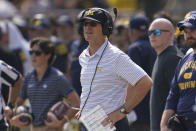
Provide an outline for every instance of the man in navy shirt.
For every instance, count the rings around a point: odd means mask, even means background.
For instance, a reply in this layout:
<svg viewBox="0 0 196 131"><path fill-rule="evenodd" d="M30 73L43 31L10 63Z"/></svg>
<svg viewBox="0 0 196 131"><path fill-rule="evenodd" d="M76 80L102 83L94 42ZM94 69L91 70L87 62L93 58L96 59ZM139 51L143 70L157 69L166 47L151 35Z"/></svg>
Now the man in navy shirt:
<svg viewBox="0 0 196 131"><path fill-rule="evenodd" d="M196 116L195 107L196 103L195 99L196 95L196 86L195 82L196 78L196 72L195 74L196 64L195 66L196 60L195 62L196 56L196 11L191 11L186 15L184 20L178 23L178 28L179 26L180 30L184 30L184 37L186 42L186 46L189 47L193 48L193 52L186 55L182 58L178 65L173 79L171 84L171 88L166 103L165 109L162 116L161 125L161 131L168 131L167 123L169 119L170 118L175 114L182 116L189 119L193 121L196 121ZM196 125L192 126L185 130L187 131L195 131L196 129Z"/></svg>
<svg viewBox="0 0 196 131"><path fill-rule="evenodd" d="M147 17L143 16L136 15L131 18L129 26L129 33L131 44L128 49L127 53L132 60L143 69L147 72L150 77L151 75L153 66L156 58L156 54L155 50L151 47L147 34L147 32L149 25L149 20ZM150 93L148 93L139 105L137 105L134 109L136 113L138 118L137 121L132 124L132 128L136 130L145 131L151 130L150 129L150 122L149 124L150 119L149 103Z"/></svg>
<svg viewBox="0 0 196 131"><path fill-rule="evenodd" d="M80 97L81 93L82 87L81 88L80 77L81 67L79 63L79 57L83 50L87 48L88 44L88 42L83 39L85 38L81 37L80 40L76 41L73 43L73 47L74 47L71 54L73 55L71 55L70 64L70 74L72 82L72 84L75 90L78 94Z"/></svg>

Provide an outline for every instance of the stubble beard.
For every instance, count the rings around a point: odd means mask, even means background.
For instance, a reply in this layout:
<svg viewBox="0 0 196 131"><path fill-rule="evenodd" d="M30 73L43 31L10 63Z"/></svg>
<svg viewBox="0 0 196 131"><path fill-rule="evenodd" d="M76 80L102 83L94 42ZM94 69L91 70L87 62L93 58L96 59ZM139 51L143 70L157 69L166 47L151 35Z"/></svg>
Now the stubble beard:
<svg viewBox="0 0 196 131"><path fill-rule="evenodd" d="M185 41L186 45L185 43L185 47L190 48L196 49L196 39L192 37L193 38L189 38L186 40ZM195 40L193 41L188 41L190 40Z"/></svg>

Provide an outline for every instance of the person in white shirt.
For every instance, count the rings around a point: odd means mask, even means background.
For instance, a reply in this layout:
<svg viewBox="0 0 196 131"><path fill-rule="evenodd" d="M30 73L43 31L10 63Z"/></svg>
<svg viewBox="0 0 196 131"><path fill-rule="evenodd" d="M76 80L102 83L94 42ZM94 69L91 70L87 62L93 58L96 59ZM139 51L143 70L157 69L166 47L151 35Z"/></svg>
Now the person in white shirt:
<svg viewBox="0 0 196 131"><path fill-rule="evenodd" d="M91 8L85 10L80 13L80 21L83 26L83 33L85 40L89 42L89 46L82 53L79 58L80 63L82 68L81 73L81 81L82 89L80 111L77 116L81 116L93 109L95 106L100 105L101 107L106 113L108 117L102 121L103 127L110 123L112 128L114 125L118 131L129 131L129 128L127 120L125 116L140 102L151 88L153 83L151 79L146 73L146 72L137 65L124 53L119 49L110 43L108 39L113 29L113 21L111 16L109 12L101 8ZM128 93L127 88L132 88Z"/></svg>

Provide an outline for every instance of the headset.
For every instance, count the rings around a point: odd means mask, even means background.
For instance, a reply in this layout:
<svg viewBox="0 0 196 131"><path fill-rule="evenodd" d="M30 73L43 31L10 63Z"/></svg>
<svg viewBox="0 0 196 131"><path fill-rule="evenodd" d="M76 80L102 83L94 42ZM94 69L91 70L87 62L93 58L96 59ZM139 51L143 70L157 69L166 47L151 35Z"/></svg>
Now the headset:
<svg viewBox="0 0 196 131"><path fill-rule="evenodd" d="M91 10L96 11L103 11L101 12L105 15L106 21L101 21L102 28L103 34L107 36L108 37L111 35L114 27L114 23L116 21L117 15L117 8L113 8L113 11L115 15L115 17L114 21L113 21L112 17L109 12L104 9L95 7L93 8L89 8L82 11L79 15L80 15L79 17L80 23L82 19L83 20L84 17L87 11ZM81 33L83 33L83 30L81 30Z"/></svg>
<svg viewBox="0 0 196 131"><path fill-rule="evenodd" d="M103 31L102 29L104 35L108 36L112 34L114 24L111 16L108 11L104 10L105 9L99 9L102 10L102 11L106 17L107 19L105 23L102 23L102 27Z"/></svg>

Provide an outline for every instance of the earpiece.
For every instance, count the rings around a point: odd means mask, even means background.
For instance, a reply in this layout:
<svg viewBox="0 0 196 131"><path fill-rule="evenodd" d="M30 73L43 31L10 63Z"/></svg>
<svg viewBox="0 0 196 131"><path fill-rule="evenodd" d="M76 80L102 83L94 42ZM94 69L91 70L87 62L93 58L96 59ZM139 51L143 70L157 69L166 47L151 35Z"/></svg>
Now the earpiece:
<svg viewBox="0 0 196 131"><path fill-rule="evenodd" d="M112 18L112 17L109 12L105 10L100 8L100 11L101 9L106 16L107 20L103 25L103 34L108 36L108 38L110 34L111 35L113 30L114 24L115 20L116 22L117 14L117 8L113 8L113 12L115 15L115 17L114 22Z"/></svg>
<svg viewBox="0 0 196 131"><path fill-rule="evenodd" d="M105 15L107 20L106 21L106 22L102 24L103 28L102 26L103 32L103 34L109 37L112 33L113 29L113 21L111 15L109 14L110 13L105 10L101 9Z"/></svg>

